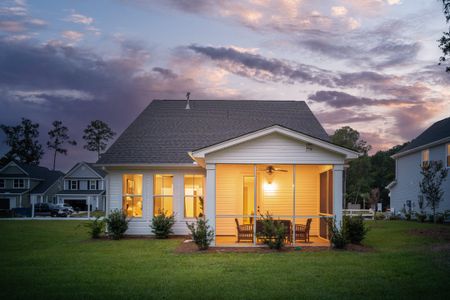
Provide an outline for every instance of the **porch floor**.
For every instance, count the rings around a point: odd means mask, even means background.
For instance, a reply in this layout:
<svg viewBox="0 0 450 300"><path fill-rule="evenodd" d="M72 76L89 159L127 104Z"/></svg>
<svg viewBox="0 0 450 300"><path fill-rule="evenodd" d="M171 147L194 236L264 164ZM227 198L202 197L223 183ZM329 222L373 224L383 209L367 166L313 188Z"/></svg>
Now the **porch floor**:
<svg viewBox="0 0 450 300"><path fill-rule="evenodd" d="M254 247L253 243L249 242L241 242L237 243L237 240L235 236L225 236L221 235L223 236L216 236L216 246L227 247ZM316 236L311 236L310 238L310 242L306 242L298 241L293 245L296 246L301 246L322 247L326 247L330 246L330 242L327 240L323 238ZM262 244L258 243L257 246L263 246ZM286 244L288 246L292 244Z"/></svg>

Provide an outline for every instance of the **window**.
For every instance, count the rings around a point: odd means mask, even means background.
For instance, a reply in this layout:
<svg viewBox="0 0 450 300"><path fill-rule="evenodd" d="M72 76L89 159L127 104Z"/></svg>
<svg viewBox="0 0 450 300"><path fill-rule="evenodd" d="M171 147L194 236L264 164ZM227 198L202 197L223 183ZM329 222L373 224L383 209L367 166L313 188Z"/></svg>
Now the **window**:
<svg viewBox="0 0 450 300"><path fill-rule="evenodd" d="M204 184L204 175L184 175L184 214L185 218L191 218L198 217L203 214L203 199L204 192L203 188Z"/></svg>
<svg viewBox="0 0 450 300"><path fill-rule="evenodd" d="M78 188L78 181L74 180L69 181L70 183L70 189L73 190L77 190Z"/></svg>
<svg viewBox="0 0 450 300"><path fill-rule="evenodd" d="M97 188L97 181L95 180L90 180L89 183L89 189L92 190L96 190Z"/></svg>
<svg viewBox="0 0 450 300"><path fill-rule="evenodd" d="M0 179L0 188L5 188L5 180L4 179Z"/></svg>
<svg viewBox="0 0 450 300"><path fill-rule="evenodd" d="M123 176L123 208L125 212L128 217L142 217L143 205L142 190L143 174L127 174Z"/></svg>
<svg viewBox="0 0 450 300"><path fill-rule="evenodd" d="M449 167L450 169L450 144L447 144L447 167Z"/></svg>
<svg viewBox="0 0 450 300"><path fill-rule="evenodd" d="M423 150L422 153L422 166L427 165L429 161L429 150L427 149L425 150Z"/></svg>
<svg viewBox="0 0 450 300"><path fill-rule="evenodd" d="M15 188L24 188L25 186L25 180L23 179L14 179L13 186Z"/></svg>
<svg viewBox="0 0 450 300"><path fill-rule="evenodd" d="M173 214L173 175L155 175L154 178L154 216L161 212L164 212L168 214Z"/></svg>

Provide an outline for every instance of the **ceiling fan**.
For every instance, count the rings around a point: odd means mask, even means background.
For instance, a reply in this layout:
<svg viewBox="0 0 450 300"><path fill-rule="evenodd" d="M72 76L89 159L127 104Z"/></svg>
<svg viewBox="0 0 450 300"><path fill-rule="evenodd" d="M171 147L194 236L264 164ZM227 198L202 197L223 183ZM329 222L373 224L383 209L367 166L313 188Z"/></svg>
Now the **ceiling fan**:
<svg viewBox="0 0 450 300"><path fill-rule="evenodd" d="M288 171L283 169L277 168L273 166L268 166L265 170L268 175L271 175L276 172L288 172Z"/></svg>

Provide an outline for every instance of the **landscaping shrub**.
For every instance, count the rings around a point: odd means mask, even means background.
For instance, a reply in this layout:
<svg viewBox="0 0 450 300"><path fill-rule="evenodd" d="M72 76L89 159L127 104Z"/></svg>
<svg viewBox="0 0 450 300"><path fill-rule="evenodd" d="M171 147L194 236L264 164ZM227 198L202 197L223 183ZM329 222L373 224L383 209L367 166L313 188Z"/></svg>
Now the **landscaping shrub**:
<svg viewBox="0 0 450 300"><path fill-rule="evenodd" d="M116 209L109 214L105 220L105 221L107 225L108 235L113 239L117 240L123 237L124 234L128 228L128 224L129 220L127 218L126 213L118 209Z"/></svg>
<svg viewBox="0 0 450 300"><path fill-rule="evenodd" d="M91 236L91 238L96 239L98 239L103 231L104 230L105 222L104 220L99 217L96 217L95 219L85 224L85 225L89 230L89 232Z"/></svg>
<svg viewBox="0 0 450 300"><path fill-rule="evenodd" d="M271 249L275 249L279 250L284 247L285 235L285 228L283 224L275 221L271 215L268 212L265 216L261 214L262 231L258 233L258 237Z"/></svg>
<svg viewBox="0 0 450 300"><path fill-rule="evenodd" d="M169 234L173 233L172 228L175 222L175 218L174 214L168 215L167 212L161 211L159 211L157 215L152 218L152 222L150 226L152 230L152 233L154 233L156 238L160 239L164 239L168 238Z"/></svg>
<svg viewBox="0 0 450 300"><path fill-rule="evenodd" d="M382 212L376 212L374 216L374 219L377 220L384 220L386 217L384 213Z"/></svg>
<svg viewBox="0 0 450 300"><path fill-rule="evenodd" d="M211 243L214 238L214 232L210 227L208 224L208 221L203 218L197 218L196 222L189 224L187 221L186 224L191 233L191 237L200 250L207 250L209 247Z"/></svg>
<svg viewBox="0 0 450 300"><path fill-rule="evenodd" d="M329 221L330 240L331 242L332 247L338 249L344 249L348 242L347 238L346 238L344 226L345 223L343 223L341 228L336 227L336 220L334 219Z"/></svg>
<svg viewBox="0 0 450 300"><path fill-rule="evenodd" d="M392 212L389 216L389 220L400 220L402 219L401 216L393 213Z"/></svg>
<svg viewBox="0 0 450 300"><path fill-rule="evenodd" d="M346 216L343 220L343 224L344 234L347 240L351 243L356 244L360 244L361 242L365 237L368 231L368 229L365 225L364 220L362 216L354 217L350 217Z"/></svg>

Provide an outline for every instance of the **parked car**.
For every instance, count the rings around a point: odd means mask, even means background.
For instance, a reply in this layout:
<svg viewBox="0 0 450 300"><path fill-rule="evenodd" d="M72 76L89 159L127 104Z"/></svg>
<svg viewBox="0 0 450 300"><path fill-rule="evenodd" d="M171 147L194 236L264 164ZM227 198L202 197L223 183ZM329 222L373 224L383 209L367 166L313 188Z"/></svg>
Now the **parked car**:
<svg viewBox="0 0 450 300"><path fill-rule="evenodd" d="M66 217L72 214L73 212L73 208L69 206L69 207L62 205L57 205L50 203L39 203L35 204L35 215L49 215L52 217Z"/></svg>

